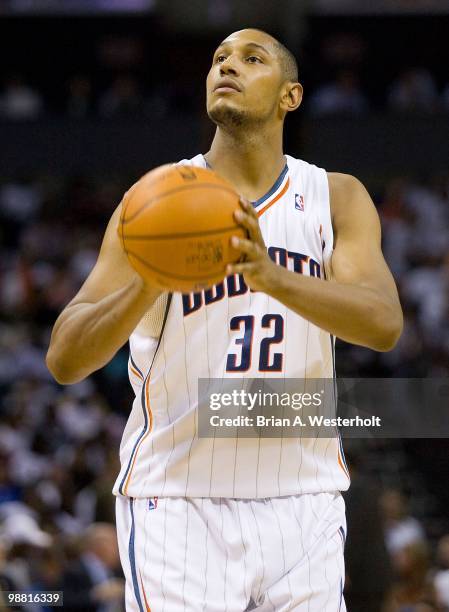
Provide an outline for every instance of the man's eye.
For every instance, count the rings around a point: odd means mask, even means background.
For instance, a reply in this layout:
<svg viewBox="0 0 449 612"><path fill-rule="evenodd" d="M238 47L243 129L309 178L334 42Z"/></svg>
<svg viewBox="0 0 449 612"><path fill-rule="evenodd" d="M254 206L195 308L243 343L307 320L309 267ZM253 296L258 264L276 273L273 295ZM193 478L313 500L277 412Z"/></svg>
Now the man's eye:
<svg viewBox="0 0 449 612"><path fill-rule="evenodd" d="M215 62L216 63L222 63L224 60L225 62L226 56L222 55L220 55L216 57Z"/></svg>
<svg viewBox="0 0 449 612"><path fill-rule="evenodd" d="M259 57L255 56L249 56L247 59L248 62L253 63L262 63L262 61Z"/></svg>

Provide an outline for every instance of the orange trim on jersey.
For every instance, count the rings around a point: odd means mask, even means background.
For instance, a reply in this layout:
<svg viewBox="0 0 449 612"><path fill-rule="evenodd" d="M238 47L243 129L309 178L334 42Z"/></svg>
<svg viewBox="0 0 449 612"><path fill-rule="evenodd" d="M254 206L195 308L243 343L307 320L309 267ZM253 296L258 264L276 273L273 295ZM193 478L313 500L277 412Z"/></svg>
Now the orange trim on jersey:
<svg viewBox="0 0 449 612"><path fill-rule="evenodd" d="M286 183L283 188L274 199L265 206L259 211L257 213L258 218L285 194L289 187L290 183L290 179L288 178Z"/></svg>
<svg viewBox="0 0 449 612"><path fill-rule="evenodd" d="M139 570L140 581L145 604L146 612L151 612L151 609L148 603L148 602L143 584L142 577L140 572Z"/></svg>
<svg viewBox="0 0 449 612"><path fill-rule="evenodd" d="M129 367L132 372L139 378L142 380L143 380L143 377L140 372L139 372L133 368L134 367L130 365Z"/></svg>
<svg viewBox="0 0 449 612"><path fill-rule="evenodd" d="M143 442L152 430L153 421L151 407L150 409L149 394L149 385L150 377L149 374L145 382L145 389L146 405L145 407L147 411L149 427L145 434L141 439L135 451L133 459L129 473L125 483L124 490L124 494L127 495L127 490L129 483L134 467L137 456L140 448Z"/></svg>

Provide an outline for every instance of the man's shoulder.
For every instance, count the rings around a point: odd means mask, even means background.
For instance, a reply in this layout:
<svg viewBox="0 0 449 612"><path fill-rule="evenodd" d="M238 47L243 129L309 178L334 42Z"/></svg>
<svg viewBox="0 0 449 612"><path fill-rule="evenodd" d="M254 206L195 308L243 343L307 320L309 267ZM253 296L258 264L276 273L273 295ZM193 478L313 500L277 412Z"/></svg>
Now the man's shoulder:
<svg viewBox="0 0 449 612"><path fill-rule="evenodd" d="M359 179L352 175L343 173L333 172L327 172L329 187L330 204L333 216L338 213L344 214L344 212L349 210L353 202L357 200L362 193L366 196L366 189Z"/></svg>
<svg viewBox="0 0 449 612"><path fill-rule="evenodd" d="M372 215L373 211L375 212L375 207L371 198L367 190L363 184L359 179L352 175L342 173L328 172L329 194L330 205L332 221L334 229L340 225L346 225L348 220L361 219L366 216L374 222L377 217Z"/></svg>
<svg viewBox="0 0 449 612"><path fill-rule="evenodd" d="M354 176L349 174L343 173L326 171L329 183L330 189L337 194L343 194L348 195L353 191L359 189L363 186L361 182Z"/></svg>

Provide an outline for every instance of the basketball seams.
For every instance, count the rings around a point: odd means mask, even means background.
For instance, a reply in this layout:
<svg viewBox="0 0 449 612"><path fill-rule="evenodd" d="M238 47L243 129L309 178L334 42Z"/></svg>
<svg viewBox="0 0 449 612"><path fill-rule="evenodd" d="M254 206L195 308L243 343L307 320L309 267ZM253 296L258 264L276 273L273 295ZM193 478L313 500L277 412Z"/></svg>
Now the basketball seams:
<svg viewBox="0 0 449 612"><path fill-rule="evenodd" d="M123 221L124 226L135 219L148 207L171 195L184 191L189 191L195 189L219 189L232 194L232 195L236 195L235 190L230 187L223 185L211 183L205 183L204 182L194 185L192 184L184 185L164 192L158 196L151 199L142 206L127 219Z"/></svg>
<svg viewBox="0 0 449 612"><path fill-rule="evenodd" d="M184 183L177 175L180 167L173 167L164 173L165 181L153 180L152 170L146 179L135 184L132 192L125 194L119 229L121 241L131 267L145 279L184 293L206 289L224 280L226 264L238 262L240 254L231 244L230 239L233 235L244 237L244 230L233 220L233 214L238 208L239 197L234 188L211 171L200 169L183 177Z"/></svg>
<svg viewBox="0 0 449 612"><path fill-rule="evenodd" d="M126 211L129 204L129 197L127 198L125 193L122 204L122 209L119 222L120 231L120 235L124 252L127 254L127 251L125 243L124 228L124 220L126 216Z"/></svg>
<svg viewBox="0 0 449 612"><path fill-rule="evenodd" d="M137 260L148 268L157 273L170 278L181 280L192 281L207 280L211 278L211 274L205 275L198 275L190 276L176 275L167 271L161 270L153 266L131 251L128 251L127 254L132 256L136 258ZM216 284L214 280L210 285Z"/></svg>

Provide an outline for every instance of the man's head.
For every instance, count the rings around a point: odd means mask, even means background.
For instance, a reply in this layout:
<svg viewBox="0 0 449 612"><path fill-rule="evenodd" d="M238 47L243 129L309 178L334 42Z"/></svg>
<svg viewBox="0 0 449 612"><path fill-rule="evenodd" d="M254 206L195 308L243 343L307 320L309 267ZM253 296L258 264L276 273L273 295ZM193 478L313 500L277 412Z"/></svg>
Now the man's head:
<svg viewBox="0 0 449 612"><path fill-rule="evenodd" d="M302 88L298 81L298 70L296 61L293 55L284 45L267 33L256 29L245 29L233 33L222 42L214 53L212 65L207 78L207 111L210 118L219 126L230 129L241 128L255 128L270 122L282 124L287 113L296 109L302 100Z"/></svg>

